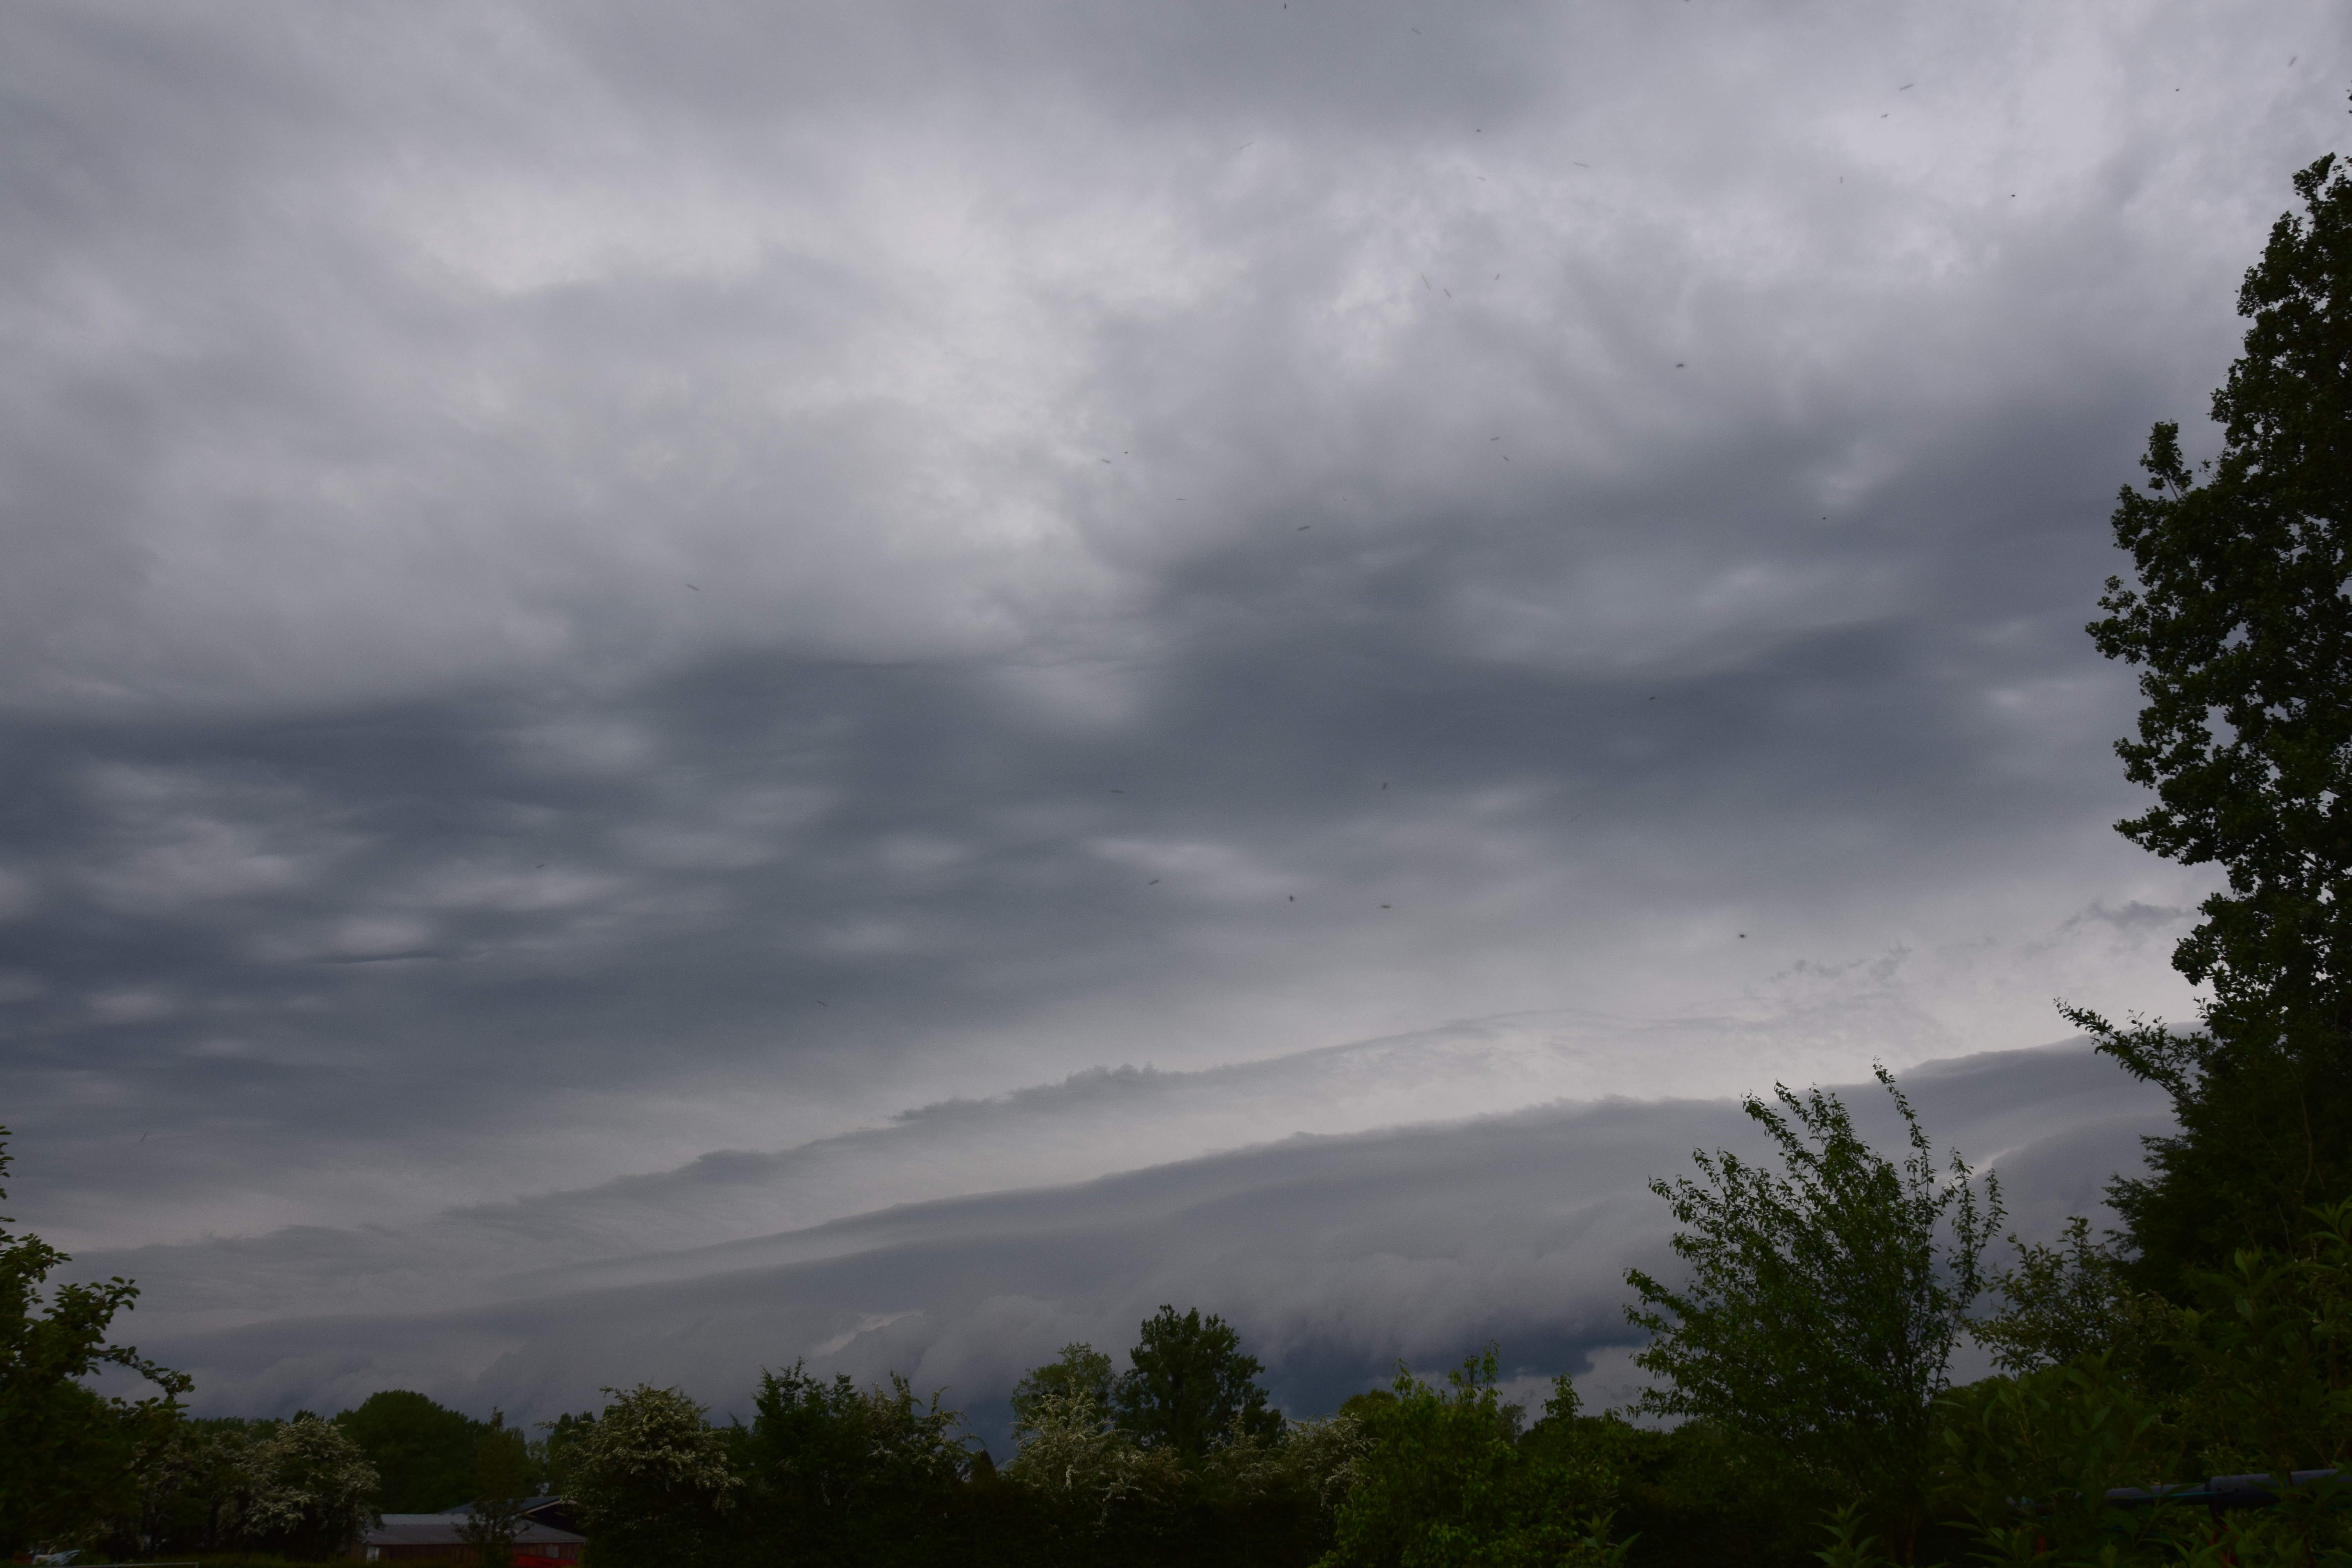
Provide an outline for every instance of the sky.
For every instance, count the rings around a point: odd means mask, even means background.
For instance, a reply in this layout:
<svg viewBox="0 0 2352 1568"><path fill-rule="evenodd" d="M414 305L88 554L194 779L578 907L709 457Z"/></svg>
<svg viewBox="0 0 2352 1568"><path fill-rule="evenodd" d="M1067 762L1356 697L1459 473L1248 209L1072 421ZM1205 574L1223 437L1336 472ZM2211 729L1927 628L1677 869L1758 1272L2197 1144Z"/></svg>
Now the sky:
<svg viewBox="0 0 2352 1568"><path fill-rule="evenodd" d="M134 1338L201 1367L198 1404L259 1414L397 1385L545 1415L639 1366L723 1404L765 1364L921 1363L981 1407L1078 1328L1103 1340L1171 1294L1236 1317L1299 1409L1399 1355L1444 1361L1492 1331L1603 1382L1626 1342L1612 1281L1666 1233L1641 1182L1740 1133L1739 1094L1923 1073L2044 1229L2089 1205L2162 1108L2074 1043L2052 1004L2193 1016L2168 956L2212 879L2150 858L2111 831L2140 801L2112 754L2136 693L2082 634L2116 554L2105 520L2156 419L2211 447L2204 407L2236 349L2235 287L2308 161L2351 142L2352 19L2334 5L1194 5L147 6L77 2L11 7L0 41L0 1117L11 1131L10 1212L99 1272L141 1279ZM1429 1283L1463 1223L1484 1238L1454 1286ZM692 1364L654 1350L684 1321L715 1324Z"/></svg>

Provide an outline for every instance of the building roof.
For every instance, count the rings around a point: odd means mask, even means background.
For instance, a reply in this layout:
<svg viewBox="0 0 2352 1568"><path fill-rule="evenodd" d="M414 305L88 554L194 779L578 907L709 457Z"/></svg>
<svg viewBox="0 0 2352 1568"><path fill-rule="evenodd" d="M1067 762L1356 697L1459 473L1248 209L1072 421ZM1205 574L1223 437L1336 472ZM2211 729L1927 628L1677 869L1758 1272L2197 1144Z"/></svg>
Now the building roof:
<svg viewBox="0 0 2352 1568"><path fill-rule="evenodd" d="M469 1521L467 1513L392 1513L383 1515L378 1526L362 1533L362 1543L368 1546L463 1544L463 1531ZM519 1521L515 1539L516 1545L544 1545L584 1542L584 1536L530 1521Z"/></svg>

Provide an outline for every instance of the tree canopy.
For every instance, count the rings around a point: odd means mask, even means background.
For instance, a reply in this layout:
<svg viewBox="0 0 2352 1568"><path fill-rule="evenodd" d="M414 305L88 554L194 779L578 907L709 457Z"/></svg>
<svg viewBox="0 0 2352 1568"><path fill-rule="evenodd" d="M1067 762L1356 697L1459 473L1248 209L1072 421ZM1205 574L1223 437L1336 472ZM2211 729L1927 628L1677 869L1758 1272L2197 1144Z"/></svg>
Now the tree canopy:
<svg viewBox="0 0 2352 1568"><path fill-rule="evenodd" d="M1265 1437L1279 1433L1284 1418L1268 1405L1266 1393L1255 1381L1264 1365L1240 1349L1238 1335L1219 1315L1202 1316L1196 1308L1179 1315L1171 1305L1166 1305L1141 1325L1139 1342L1130 1353L1130 1369L1117 1381L1112 1395L1116 1423L1148 1447L1170 1448L1181 1455L1196 1458L1232 1435Z"/></svg>
<svg viewBox="0 0 2352 1568"><path fill-rule="evenodd" d="M405 1390L383 1390L371 1394L360 1405L335 1415L334 1422L362 1447L382 1479L381 1507L388 1512L431 1512L458 1506L475 1498L477 1446L488 1428L484 1423L443 1405L422 1394Z"/></svg>
<svg viewBox="0 0 2352 1568"><path fill-rule="evenodd" d="M1653 1181L1681 1226L1671 1246L1690 1270L1687 1282L1672 1289L1639 1268L1626 1274L1641 1299L1626 1316L1654 1337L1635 1360L1665 1381L1641 1400L1654 1415L1706 1420L1770 1446L1797 1478L1884 1504L1892 1537L1905 1542L1925 1513L1936 1407L1969 1307L1983 1289L1982 1254L2001 1216L1998 1187L1989 1177L1982 1201L1958 1154L1941 1170L1913 1110L1883 1066L1876 1071L1905 1126L1909 1152L1899 1163L1877 1152L1855 1130L1849 1111L1833 1093L1777 1088L1778 1110L1751 1096L1744 1109L1769 1135L1780 1170L1748 1163L1732 1152L1695 1153L1702 1180Z"/></svg>
<svg viewBox="0 0 2352 1568"><path fill-rule="evenodd" d="M130 1487L131 1457L146 1426L170 1422L190 1381L109 1340L113 1319L135 1302L138 1289L120 1276L100 1283L47 1284L50 1274L71 1258L35 1235L0 1230L0 1553L14 1553L53 1530L121 1503ZM159 1394L138 1402L101 1397L81 1381L109 1365L135 1373L159 1388ZM0 1127L0 1181L12 1163Z"/></svg>
<svg viewBox="0 0 2352 1568"><path fill-rule="evenodd" d="M2147 1281L2176 1289L2189 1267L2220 1265L2243 1241L2288 1246L2311 1205L2352 1189L2352 910L2344 895L2352 868L2352 185L2331 155L2294 176L2305 210L2282 216L2239 292L2238 310L2252 324L2210 410L2222 439L2217 456L2192 465L2173 422L2156 425L2142 460L2146 485L2124 488L2112 520L2116 542L2133 557L2133 579L2110 578L2091 633L2102 654L2138 667L2143 698L2137 735L2116 743L2129 778L2156 791L2156 805L2116 826L2137 844L2187 865L2217 864L2227 878L2175 952L2176 968L2210 991L2200 1033L2114 1026L2088 1009L2068 1012L2132 1071L2171 1093L2181 1131L2151 1142L2151 1174L2115 1185Z"/></svg>

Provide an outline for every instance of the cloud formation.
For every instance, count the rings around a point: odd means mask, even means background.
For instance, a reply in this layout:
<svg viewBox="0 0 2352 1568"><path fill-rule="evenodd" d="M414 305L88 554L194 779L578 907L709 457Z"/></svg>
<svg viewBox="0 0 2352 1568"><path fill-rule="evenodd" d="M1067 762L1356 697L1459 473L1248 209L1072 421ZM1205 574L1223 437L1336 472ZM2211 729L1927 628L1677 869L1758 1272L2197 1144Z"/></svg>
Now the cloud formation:
<svg viewBox="0 0 2352 1568"><path fill-rule="evenodd" d="M281 1237L277 1253L375 1262L359 1292L346 1279L268 1283L283 1317L232 1329L142 1324L142 1341L197 1373L204 1404L222 1409L333 1407L383 1386L418 1386L457 1405L544 1415L593 1403L599 1384L677 1384L723 1408L742 1408L758 1368L798 1360L877 1380L891 1370L952 1391L990 1431L1013 1380L1073 1339L1119 1350L1163 1300L1225 1312L1269 1366L1272 1387L1295 1412L1316 1413L1381 1378L1398 1358L1423 1367L1449 1363L1491 1336L1521 1373L1592 1373L1595 1354L1633 1342L1622 1317L1628 1265L1671 1270L1664 1205L1644 1190L1649 1178L1686 1173L1692 1147L1757 1151L1753 1125L1721 1100L1548 1105L1499 1117L1330 1137L1305 1136L1081 1183L898 1206L749 1240L537 1269L518 1247L486 1300L461 1307L411 1296L409 1311L369 1310L400 1260L426 1279L449 1279L446 1234ZM1906 1088L1945 1152L1956 1147L2002 1179L2015 1226L2029 1237L2053 1234L2068 1213L2098 1213L2108 1175L2137 1167L2137 1136L2165 1126L2162 1097L2078 1045L1929 1064ZM179 1262L183 1300L191 1274L252 1289L257 1246L217 1243L108 1260L108 1267ZM541 1238L614 1194L553 1200L523 1220L517 1232ZM1843 1091L1863 1127L1884 1144L1899 1128L1874 1086ZM682 1217L716 1200L709 1173L681 1172L667 1204ZM1058 1094L1047 1121L1101 1119L1098 1096ZM1036 1110L1006 1105L997 1114L1028 1120Z"/></svg>
<svg viewBox="0 0 2352 1568"><path fill-rule="evenodd" d="M2113 837L2136 799L2108 752L2134 697L2080 633L2113 556L2102 521L2151 420L2195 416L2234 349L2233 288L2303 163L2342 142L2352 23L2334 6L1915 9L1223 5L1119 15L1077 5L431 5L373 14L244 0L195 12L36 3L0 22L0 1100L23 1160L14 1213L89 1255L215 1240L249 1273L157 1263L145 1311L226 1332L278 1311L504 1300L499 1249L549 1269L634 1257L663 1225L719 1246L902 1204L1090 1180L1274 1140L1612 1097L1712 1096L2048 1039L2051 996L2180 1016L2194 1006L2166 958L2207 884Z"/></svg>

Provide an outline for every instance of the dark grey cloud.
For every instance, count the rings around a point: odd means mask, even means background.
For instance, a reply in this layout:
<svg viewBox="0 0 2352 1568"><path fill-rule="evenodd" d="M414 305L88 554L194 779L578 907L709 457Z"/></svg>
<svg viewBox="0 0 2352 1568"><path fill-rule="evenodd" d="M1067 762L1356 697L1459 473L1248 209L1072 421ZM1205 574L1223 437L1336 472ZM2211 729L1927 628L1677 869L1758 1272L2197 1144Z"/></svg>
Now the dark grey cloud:
<svg viewBox="0 0 2352 1568"><path fill-rule="evenodd" d="M2165 960L2204 886L2112 837L2134 801L2107 751L2133 700L2079 631L2112 560L2101 521L2152 418L2196 416L2233 347L2233 288L2303 162L2342 142L2352 24L2321 5L2133 12L1336 7L1303 1L1123 15L1061 5L626 8L30 5L0 25L0 1102L24 1160L16 1213L83 1250L231 1237L238 1268L157 1265L157 1317L249 1322L260 1289L496 1296L493 1237L545 1268L637 1256L662 1225L714 1246L900 1203L1083 1180L1266 1140L1607 1096L1706 1095L2047 1038L2051 996L2179 1015L2193 1004ZM1121 1107L1088 1121L1045 1116L1042 1083Z"/></svg>

